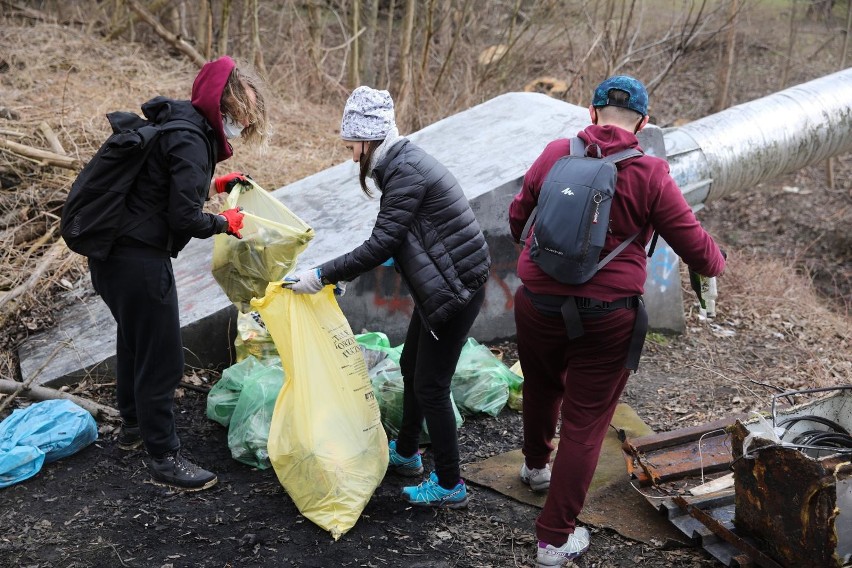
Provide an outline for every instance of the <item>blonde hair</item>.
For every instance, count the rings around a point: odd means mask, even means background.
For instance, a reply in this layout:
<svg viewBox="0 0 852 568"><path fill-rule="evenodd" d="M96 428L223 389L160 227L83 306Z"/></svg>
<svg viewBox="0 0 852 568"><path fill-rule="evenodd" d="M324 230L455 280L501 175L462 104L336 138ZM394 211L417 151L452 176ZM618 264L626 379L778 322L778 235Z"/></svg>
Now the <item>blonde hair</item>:
<svg viewBox="0 0 852 568"><path fill-rule="evenodd" d="M247 143L254 146L265 146L270 135L266 101L265 84L254 71L247 67L237 66L231 72L224 88L220 102L221 113L232 116L235 120L248 119L249 125L242 130L241 138ZM249 95L249 89L255 96L254 105Z"/></svg>

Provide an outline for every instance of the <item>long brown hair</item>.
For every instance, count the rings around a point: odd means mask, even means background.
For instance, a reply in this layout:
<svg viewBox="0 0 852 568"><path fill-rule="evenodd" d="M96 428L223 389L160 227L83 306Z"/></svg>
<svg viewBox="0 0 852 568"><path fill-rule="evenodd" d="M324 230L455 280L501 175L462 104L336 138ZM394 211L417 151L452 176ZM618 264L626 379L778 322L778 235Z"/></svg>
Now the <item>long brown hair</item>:
<svg viewBox="0 0 852 568"><path fill-rule="evenodd" d="M366 149L361 155L359 161L360 170L359 179L362 190L368 197L373 197L373 193L369 188L366 183L369 167L372 157L376 150L384 140L373 140L368 142L367 141Z"/></svg>
<svg viewBox="0 0 852 568"><path fill-rule="evenodd" d="M221 111L237 120L244 118L248 120L249 126L245 127L241 135L242 140L251 145L263 147L266 143L269 135L269 128L267 108L265 102L265 84L251 68L243 66L237 66L232 71L223 90L220 105ZM255 94L255 100L253 105L248 94L249 89Z"/></svg>

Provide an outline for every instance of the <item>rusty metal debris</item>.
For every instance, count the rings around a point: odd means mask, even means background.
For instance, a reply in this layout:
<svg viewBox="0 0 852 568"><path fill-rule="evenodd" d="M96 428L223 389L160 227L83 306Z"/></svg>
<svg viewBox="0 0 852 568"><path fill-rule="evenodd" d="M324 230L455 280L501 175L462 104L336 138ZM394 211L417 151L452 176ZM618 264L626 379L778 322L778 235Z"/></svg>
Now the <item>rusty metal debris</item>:
<svg viewBox="0 0 852 568"><path fill-rule="evenodd" d="M833 396L791 408L783 414L788 425L791 417L797 418L788 429L782 429L773 405L773 431L781 440L770 439L771 433L757 439L751 447L746 447L746 440L752 432L745 423L737 422L732 429L735 482L735 525L759 541L764 549L786 566L801 568L836 568L847 566L852 556L852 533L849 528L852 514L852 499L848 498L852 490L852 448L846 451L830 446L819 448L812 444L798 445L786 441L796 440L814 431L812 421L824 426L829 422L847 433L852 429L852 386L821 390L838 390ZM818 432L829 432L825 427Z"/></svg>
<svg viewBox="0 0 852 568"><path fill-rule="evenodd" d="M666 433L624 440L623 449L629 473L641 485L649 488L644 494L649 503L667 514L670 522L726 566L764 566L774 568L838 568L852 566L852 441L842 437L852 431L852 386L785 393L777 396L792 400L795 395L838 391L832 396L776 412L774 397L769 421L763 417L747 420L742 416ZM705 481L705 475L733 468L734 486L695 496L683 495L687 489Z"/></svg>
<svg viewBox="0 0 852 568"><path fill-rule="evenodd" d="M623 445L629 474L643 486L656 485L665 481L726 470L732 462L730 443L727 431L743 415L723 419L703 425L626 440Z"/></svg>

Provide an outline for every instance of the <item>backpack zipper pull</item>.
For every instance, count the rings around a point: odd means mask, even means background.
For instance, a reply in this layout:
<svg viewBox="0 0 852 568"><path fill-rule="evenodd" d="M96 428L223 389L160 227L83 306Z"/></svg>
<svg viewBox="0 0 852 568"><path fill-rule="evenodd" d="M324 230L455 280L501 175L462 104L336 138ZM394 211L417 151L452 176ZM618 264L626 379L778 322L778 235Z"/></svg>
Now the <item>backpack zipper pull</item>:
<svg viewBox="0 0 852 568"><path fill-rule="evenodd" d="M597 224L599 217L599 206L602 200L602 193L598 193L594 196L593 200L595 204L595 210L593 215L592 224Z"/></svg>

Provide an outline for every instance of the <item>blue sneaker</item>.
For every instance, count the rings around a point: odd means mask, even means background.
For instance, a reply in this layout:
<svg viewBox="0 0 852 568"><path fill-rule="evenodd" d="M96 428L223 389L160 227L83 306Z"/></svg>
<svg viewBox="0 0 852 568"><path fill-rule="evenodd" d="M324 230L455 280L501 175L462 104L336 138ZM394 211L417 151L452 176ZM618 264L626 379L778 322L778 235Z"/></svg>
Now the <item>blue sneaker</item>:
<svg viewBox="0 0 852 568"><path fill-rule="evenodd" d="M462 479L453 489L445 489L439 485L437 475L433 471L427 480L416 486L404 487L400 495L410 503L417 506L440 507L455 509L468 507L468 496L466 486Z"/></svg>
<svg viewBox="0 0 852 568"><path fill-rule="evenodd" d="M407 476L418 476L423 474L424 470L420 453L416 452L412 457L405 458L396 451L396 440L389 441L389 467L395 472L400 475Z"/></svg>

